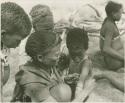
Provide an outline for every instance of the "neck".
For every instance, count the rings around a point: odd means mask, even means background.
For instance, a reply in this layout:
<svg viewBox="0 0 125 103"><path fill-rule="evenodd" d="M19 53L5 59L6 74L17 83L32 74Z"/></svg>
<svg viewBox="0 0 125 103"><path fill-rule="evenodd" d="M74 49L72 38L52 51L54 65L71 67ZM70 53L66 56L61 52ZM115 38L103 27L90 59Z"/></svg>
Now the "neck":
<svg viewBox="0 0 125 103"><path fill-rule="evenodd" d="M112 22L115 22L115 20L111 17L110 16L106 18Z"/></svg>

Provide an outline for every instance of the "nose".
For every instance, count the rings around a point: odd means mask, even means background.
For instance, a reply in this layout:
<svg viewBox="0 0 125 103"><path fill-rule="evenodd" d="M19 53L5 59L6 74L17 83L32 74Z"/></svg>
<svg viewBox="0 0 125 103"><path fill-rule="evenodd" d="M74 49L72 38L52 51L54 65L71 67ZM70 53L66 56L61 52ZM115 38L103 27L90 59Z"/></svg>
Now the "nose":
<svg viewBox="0 0 125 103"><path fill-rule="evenodd" d="M52 60L54 61L57 61L59 57L59 52L56 52L54 56L53 54Z"/></svg>

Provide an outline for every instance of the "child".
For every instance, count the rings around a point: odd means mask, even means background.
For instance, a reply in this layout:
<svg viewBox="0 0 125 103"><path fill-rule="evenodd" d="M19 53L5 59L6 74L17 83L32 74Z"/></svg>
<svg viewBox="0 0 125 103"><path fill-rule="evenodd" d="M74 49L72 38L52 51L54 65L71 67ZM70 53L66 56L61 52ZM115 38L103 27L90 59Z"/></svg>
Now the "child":
<svg viewBox="0 0 125 103"><path fill-rule="evenodd" d="M30 20L28 16L23 9L24 8L22 8L18 5L14 3L10 2L5 2L7 3L2 3L1 6L1 47L2 53L0 50L0 59L2 59L3 69L3 73L4 71L2 78L2 85L5 85L9 77L10 71L9 65L7 61L6 51L10 51L7 49L12 48L16 48L19 44L23 38L24 39L27 35L28 36L31 30L31 24Z"/></svg>
<svg viewBox="0 0 125 103"><path fill-rule="evenodd" d="M89 75L91 71L92 65L91 61L86 53L86 52L88 48L88 38L87 33L84 29L76 28L71 28L73 29L69 29L69 32L68 30L66 41L67 47L69 51L70 60L69 71L69 79L72 78L71 82L70 80L65 80L69 82L66 83L69 83L71 86L73 91L73 95L74 93L76 97L78 94L79 96L82 90L83 89L87 87L84 87L86 83L86 80L89 79L90 75ZM78 83L74 83L72 81L74 78L74 82L76 81ZM74 97L74 96L72 97L73 99ZM90 91L92 90L91 88ZM76 87L76 91L75 89ZM88 90L89 92L89 89Z"/></svg>
<svg viewBox="0 0 125 103"><path fill-rule="evenodd" d="M109 1L105 8L105 9L107 16L104 21L102 25L100 35L101 35L100 42L100 48L102 52L104 55L104 59L109 69L114 70L116 70L124 66L124 50L123 45L120 38L120 34L118 29L115 23L115 22L120 20L121 19L122 11L122 5L111 1Z"/></svg>

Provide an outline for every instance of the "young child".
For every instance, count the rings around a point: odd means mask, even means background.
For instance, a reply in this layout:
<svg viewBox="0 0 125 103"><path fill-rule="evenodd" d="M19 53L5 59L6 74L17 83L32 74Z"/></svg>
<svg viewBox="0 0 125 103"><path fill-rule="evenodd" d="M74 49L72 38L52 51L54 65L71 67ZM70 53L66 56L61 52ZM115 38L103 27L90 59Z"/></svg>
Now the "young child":
<svg viewBox="0 0 125 103"><path fill-rule="evenodd" d="M1 6L1 44L0 59L2 59L2 64L1 62L3 68L2 77L2 85L6 85L5 84L7 81L9 77L10 71L9 65L7 61L6 51L10 51L7 49L12 48L16 48L18 46L22 39L23 39L27 36L28 36L31 30L31 24L30 20L28 16L25 12L20 6L15 3L9 2L5 2L7 3L2 3Z"/></svg>
<svg viewBox="0 0 125 103"><path fill-rule="evenodd" d="M74 94L75 96L80 95L80 94L82 90L83 89L87 87L85 87L86 81L86 80L90 78L91 77L90 72L91 74L92 65L91 61L86 52L88 48L88 38L87 33L84 29L76 28L72 28L71 30L70 28L67 34L66 42L68 50L69 50L70 61L69 70L69 74L68 72L69 78L71 80L66 80L68 84L70 84L72 88L73 94L72 98L74 98ZM88 89L88 91L90 91L93 89ZM90 87L92 86L90 82ZM93 81L92 84L94 83Z"/></svg>
<svg viewBox="0 0 125 103"><path fill-rule="evenodd" d="M114 70L116 70L124 66L124 50L123 45L120 38L120 34L116 24L115 22L120 20L121 19L122 11L122 5L111 1L109 1L105 8L105 9L107 16L104 21L101 28L100 35L101 36L100 41L100 48L102 52L104 55L104 59L109 69Z"/></svg>
<svg viewBox="0 0 125 103"><path fill-rule="evenodd" d="M39 102L56 102L54 101L61 102L67 102L71 101L71 91L70 87L67 84L63 83L56 67L57 62L59 54L60 46L60 39L56 38L56 35L52 32L44 30L39 31L41 32L36 32L30 35L30 36L27 41L26 46L26 52L32 59L32 61L30 61L24 65L20 66L20 70L16 75L16 83L17 83L15 88L13 97L12 101L14 102L14 101Z"/></svg>

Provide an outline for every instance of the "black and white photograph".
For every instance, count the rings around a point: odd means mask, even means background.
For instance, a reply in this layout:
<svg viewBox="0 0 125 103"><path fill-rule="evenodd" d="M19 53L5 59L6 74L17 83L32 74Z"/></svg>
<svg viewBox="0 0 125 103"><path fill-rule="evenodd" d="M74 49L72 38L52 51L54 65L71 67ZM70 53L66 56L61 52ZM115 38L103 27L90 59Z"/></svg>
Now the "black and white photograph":
<svg viewBox="0 0 125 103"><path fill-rule="evenodd" d="M74 102L78 102L82 103L86 102L90 103L109 103L113 102L124 103L125 101L125 69L124 65L125 61L125 57L124 53L125 47L125 0L0 0L0 20L1 31L0 40L0 103L13 102L21 103L26 102L38 102L42 103L49 102L67 102L65 103Z"/></svg>

